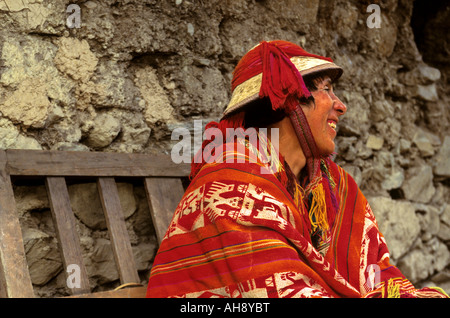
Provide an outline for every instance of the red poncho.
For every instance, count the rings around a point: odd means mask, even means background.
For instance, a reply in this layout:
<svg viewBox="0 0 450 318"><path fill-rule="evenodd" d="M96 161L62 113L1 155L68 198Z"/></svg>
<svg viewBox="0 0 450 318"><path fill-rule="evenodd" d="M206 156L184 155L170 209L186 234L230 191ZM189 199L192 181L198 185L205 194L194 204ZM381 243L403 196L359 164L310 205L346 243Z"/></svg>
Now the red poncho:
<svg viewBox="0 0 450 318"><path fill-rule="evenodd" d="M246 144L244 153L235 144L234 151L226 151L218 155L223 162L206 164L192 181L176 210L171 224L155 258L148 286L147 297L381 297L445 297L445 293L429 288L418 290L390 263L388 249L367 201L350 175L337 165L329 160L324 161L330 181L330 190L336 198L336 214L330 222L330 238L317 247L313 243L309 234L308 214L297 182L283 158L272 156L269 165L263 158L274 151L269 147L267 151L238 139L236 144ZM238 157L245 162L238 163ZM269 169L263 172L262 167Z"/></svg>

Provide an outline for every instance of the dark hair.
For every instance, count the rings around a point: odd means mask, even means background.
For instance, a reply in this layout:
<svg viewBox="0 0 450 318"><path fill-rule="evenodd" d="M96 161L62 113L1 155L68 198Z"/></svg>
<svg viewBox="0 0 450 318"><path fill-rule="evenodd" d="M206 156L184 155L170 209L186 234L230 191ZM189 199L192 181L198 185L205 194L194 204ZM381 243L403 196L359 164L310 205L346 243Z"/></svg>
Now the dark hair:
<svg viewBox="0 0 450 318"><path fill-rule="evenodd" d="M272 124L282 120L286 115L283 109L273 110L272 105L269 98L265 97L251 102L244 107L243 111L245 112L244 123L244 128L255 127L259 128L263 128L267 127Z"/></svg>
<svg viewBox="0 0 450 318"><path fill-rule="evenodd" d="M312 75L304 77L303 78L304 82L306 86L310 92L318 90L317 84L325 79L324 78L321 74L315 74L317 75Z"/></svg>

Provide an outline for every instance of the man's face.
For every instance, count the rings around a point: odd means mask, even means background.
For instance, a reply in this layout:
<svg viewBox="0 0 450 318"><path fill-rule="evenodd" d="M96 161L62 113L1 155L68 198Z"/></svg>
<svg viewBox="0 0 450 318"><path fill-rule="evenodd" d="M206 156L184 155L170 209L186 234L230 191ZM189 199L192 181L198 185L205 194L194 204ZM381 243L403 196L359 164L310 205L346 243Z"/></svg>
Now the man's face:
<svg viewBox="0 0 450 318"><path fill-rule="evenodd" d="M335 149L335 145L334 140L336 136L336 127L340 116L344 115L347 110L347 108L334 93L330 77L327 76L315 82L318 89L311 92L315 100L315 108L312 103L309 105L303 108L306 117L315 140L316 144L321 155L326 156L332 154Z"/></svg>

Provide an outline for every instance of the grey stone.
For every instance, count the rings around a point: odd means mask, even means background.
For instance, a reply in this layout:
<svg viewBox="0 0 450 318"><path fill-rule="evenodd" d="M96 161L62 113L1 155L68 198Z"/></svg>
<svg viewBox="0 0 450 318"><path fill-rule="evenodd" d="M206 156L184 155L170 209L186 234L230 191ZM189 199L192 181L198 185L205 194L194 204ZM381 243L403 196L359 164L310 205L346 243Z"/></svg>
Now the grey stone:
<svg viewBox="0 0 450 318"><path fill-rule="evenodd" d="M441 77L441 73L438 68L431 67L425 64L421 64L418 66L418 70L421 78L424 83L427 84L438 81Z"/></svg>
<svg viewBox="0 0 450 318"><path fill-rule="evenodd" d="M44 285L58 274L62 269L62 261L60 257L56 242L47 234L37 229L28 228L23 231L23 238L25 251L29 270L32 283L36 285Z"/></svg>
<svg viewBox="0 0 450 318"><path fill-rule="evenodd" d="M413 141L420 151L422 156L425 157L429 157L434 155L434 149L432 141L428 134L423 130L419 128L413 138Z"/></svg>
<svg viewBox="0 0 450 318"><path fill-rule="evenodd" d="M450 136L446 136L442 145L437 155L434 159L434 165L433 163L434 172L437 176L448 177L446 178L450 177L450 159L449 161L450 155Z"/></svg>
<svg viewBox="0 0 450 318"><path fill-rule="evenodd" d="M386 100L377 100L373 105L371 108L371 112L370 114L371 120L375 121L375 122L384 120L388 117L392 117L394 114L394 107Z"/></svg>
<svg viewBox="0 0 450 318"><path fill-rule="evenodd" d="M372 149L376 150L380 150L383 146L384 142L384 139L381 137L373 135L369 135L369 136L366 143L366 147Z"/></svg>
<svg viewBox="0 0 450 318"><path fill-rule="evenodd" d="M94 148L103 148L109 145L116 138L119 133L121 129L121 123L116 119L112 116L108 114L100 114L94 121L94 127L90 132L87 141L88 145Z"/></svg>
<svg viewBox="0 0 450 318"><path fill-rule="evenodd" d="M352 105L352 107L348 107L346 114L342 118L338 126L340 135L349 136L359 136L364 135L367 133L369 121L369 114L370 114L367 100L365 98L362 94L354 91L344 91L341 96L341 100L348 105Z"/></svg>
<svg viewBox="0 0 450 318"><path fill-rule="evenodd" d="M382 56L389 57L393 53L397 39L397 27L391 17L387 15L381 10L381 28L373 28L367 33L369 45L379 52Z"/></svg>
<svg viewBox="0 0 450 318"><path fill-rule="evenodd" d="M436 86L433 82L433 84L427 85L418 85L417 88L417 96L423 100L426 101L436 102L439 99Z"/></svg>
<svg viewBox="0 0 450 318"><path fill-rule="evenodd" d="M419 244L413 251L409 253L399 261L398 266L406 277L414 283L425 279L437 271L442 271L446 266L450 258L450 253L445 244L435 238L423 244Z"/></svg>
<svg viewBox="0 0 450 318"><path fill-rule="evenodd" d="M379 226L380 232L384 235L392 258L394 259L398 259L407 253L420 233L420 225L419 220L416 216L414 207L411 203L404 201L397 201L384 197L368 197L370 204Z"/></svg>
<svg viewBox="0 0 450 318"><path fill-rule="evenodd" d="M440 215L440 219L446 224L450 226L450 204L446 203L445 203L443 207L442 212Z"/></svg>
<svg viewBox="0 0 450 318"><path fill-rule="evenodd" d="M119 274L116 267L114 259L112 247L110 241L106 239L100 238L95 241L93 249L92 258L92 263L87 269L89 275L97 279L98 283L102 284L115 281L119 279Z"/></svg>
<svg viewBox="0 0 450 318"><path fill-rule="evenodd" d="M74 214L87 226L92 229L99 229L101 230L106 229L106 223L102 207L100 200L96 183L88 183L84 184L76 184L68 186L68 190ZM125 183L117 183L118 191L124 217L127 218L131 216L136 210L137 206L133 192L133 185Z"/></svg>
<svg viewBox="0 0 450 318"><path fill-rule="evenodd" d="M20 186L15 189L16 208L18 213L21 217L25 215L25 213L30 212L34 210L43 210L49 208L49 203L47 193L45 186L36 186L30 187L24 186Z"/></svg>
<svg viewBox="0 0 450 318"><path fill-rule="evenodd" d="M399 168L395 169L392 169L392 170L383 181L381 185L383 189L388 190L390 190L400 188L403 183L405 176L404 178L404 173L403 169Z"/></svg>
<svg viewBox="0 0 450 318"><path fill-rule="evenodd" d="M440 222L439 213L438 209L430 205L415 203L416 214L420 223L422 232L424 232L426 236L427 240L438 233L440 228Z"/></svg>
<svg viewBox="0 0 450 318"><path fill-rule="evenodd" d="M360 186L362 182L362 173L360 168L356 166L352 166L348 165L347 166L343 166L343 169L353 177L353 178L359 187Z"/></svg>
<svg viewBox="0 0 450 318"><path fill-rule="evenodd" d="M405 198L411 201L423 203L428 203L432 198L435 192L435 188L433 184L433 175L431 167L425 164L408 169L405 180L401 188L405 194Z"/></svg>
<svg viewBox="0 0 450 318"><path fill-rule="evenodd" d="M133 254L135 259L136 265L138 271L148 270L150 266L155 254L157 250L157 245L152 243L143 243L136 246L133 246Z"/></svg>
<svg viewBox="0 0 450 318"><path fill-rule="evenodd" d="M399 261L398 265L397 265L402 272L410 281L414 283L424 279L433 273L433 256L424 252L423 250L415 249Z"/></svg>
<svg viewBox="0 0 450 318"><path fill-rule="evenodd" d="M447 242L450 241L450 226L445 223L441 223L440 226L439 231L437 234L438 237L442 240Z"/></svg>
<svg viewBox="0 0 450 318"><path fill-rule="evenodd" d="M317 0L257 1L237 0L191 1L117 0L79 1L82 12L80 29L70 29L66 24L64 13L68 4L63 1L0 1L0 79L0 148L120 152L171 153L171 132L175 126L189 128L195 119L202 119L204 124L211 120L217 121L230 97L230 84L233 69L245 52L262 40L283 39L299 44L309 52L330 57L344 69L344 74L335 87L335 93L349 108L338 124L337 160L353 176L365 195L403 197L414 204L415 217L408 211L403 219L397 210L406 208L392 203L380 220L396 262L416 250L410 260L424 259L424 263L413 268L415 278L424 277L420 284L429 282L449 260L443 247L450 242L450 217L446 205L449 201L450 155L449 124L448 91L443 80L449 77L445 67L434 68L430 65L446 65L445 42L440 37L448 28L448 12L443 10L427 18L425 33L433 35L420 50L412 30L414 1L381 0L381 29L368 28L366 19L370 14L354 1L321 1ZM99 239L109 236L97 219L104 219L99 203L86 194L76 193L82 198L74 199L77 225L87 266L105 267L91 282L93 290L107 289L117 283L111 259L106 257L102 264L92 259L94 248L101 256ZM45 187L16 187L17 212L23 229L31 227L43 232L28 240L27 247L43 248L38 254L46 256L45 243L54 244L55 240ZM147 276L157 244L147 205L126 219L139 269ZM35 285L36 295L48 297L66 296L64 270L42 286ZM114 118L108 129L98 118L106 113ZM33 264L33 276L45 271ZM431 166L434 176L427 169L417 168L424 164ZM147 200L143 189L139 205ZM379 138L371 140L366 148L369 135ZM93 224L86 220L90 212ZM427 265L430 270L419 273ZM80 204L81 199L92 204ZM436 211L441 217L438 225ZM403 245L415 242L408 248Z"/></svg>
<svg viewBox="0 0 450 318"><path fill-rule="evenodd" d="M411 141L401 138L399 141L400 153L404 153L410 150L412 144Z"/></svg>

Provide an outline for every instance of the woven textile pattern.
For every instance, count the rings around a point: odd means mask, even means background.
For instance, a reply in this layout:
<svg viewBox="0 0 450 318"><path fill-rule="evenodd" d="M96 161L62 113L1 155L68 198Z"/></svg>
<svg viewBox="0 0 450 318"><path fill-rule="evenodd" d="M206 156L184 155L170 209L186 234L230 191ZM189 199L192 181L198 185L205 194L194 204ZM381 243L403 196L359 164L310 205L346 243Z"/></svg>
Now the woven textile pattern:
<svg viewBox="0 0 450 318"><path fill-rule="evenodd" d="M396 267L389 264L389 252L367 201L349 174L329 160L330 174L334 181L334 191L338 204L338 210L330 231L329 245L324 256L313 246L308 229L308 213L301 198L293 198L280 175L287 172L282 163L274 173L261 173L264 163L249 161L247 154L224 152L221 163L206 164L192 181L174 214L172 222L159 249L152 269L147 292L148 297L388 297L445 297L444 293L431 288L416 290ZM230 158L247 158L243 163L231 162ZM256 151L257 147L248 147L246 151Z"/></svg>

